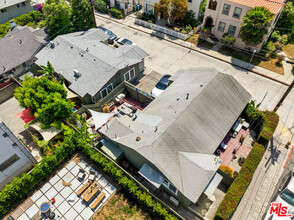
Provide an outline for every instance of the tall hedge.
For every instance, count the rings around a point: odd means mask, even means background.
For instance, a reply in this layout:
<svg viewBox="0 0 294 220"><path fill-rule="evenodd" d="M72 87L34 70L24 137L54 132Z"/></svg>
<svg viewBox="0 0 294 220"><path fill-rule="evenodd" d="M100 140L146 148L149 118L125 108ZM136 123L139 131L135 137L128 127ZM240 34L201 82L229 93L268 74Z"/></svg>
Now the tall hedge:
<svg viewBox="0 0 294 220"><path fill-rule="evenodd" d="M262 114L263 122L260 133L257 139L257 142L264 145L268 143L271 139L272 138L277 126L279 121L279 117L277 113L272 111L263 111Z"/></svg>
<svg viewBox="0 0 294 220"><path fill-rule="evenodd" d="M250 182L251 181L255 171L259 164L263 156L264 152L264 146L259 144L255 143L251 151L245 161L239 174L228 190L224 198L217 211L214 219L217 220L225 220L229 219L235 210L238 204L246 190Z"/></svg>

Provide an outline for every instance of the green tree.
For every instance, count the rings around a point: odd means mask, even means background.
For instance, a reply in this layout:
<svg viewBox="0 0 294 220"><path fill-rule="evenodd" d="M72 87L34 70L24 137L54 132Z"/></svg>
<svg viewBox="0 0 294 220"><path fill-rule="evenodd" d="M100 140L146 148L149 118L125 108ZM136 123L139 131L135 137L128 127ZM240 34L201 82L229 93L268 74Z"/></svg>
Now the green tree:
<svg viewBox="0 0 294 220"><path fill-rule="evenodd" d="M293 37L294 35L294 3L292 2L287 2L285 6L281 15L276 25L276 27L281 28L279 30L281 34L287 34L289 39Z"/></svg>
<svg viewBox="0 0 294 220"><path fill-rule="evenodd" d="M95 24L94 21L91 7L88 1L89 0L71 0L72 13L72 17L73 31L83 31L87 30L91 28L95 28Z"/></svg>
<svg viewBox="0 0 294 220"><path fill-rule="evenodd" d="M256 46L261 43L262 43L264 36L268 33L267 26L268 28L268 23L272 20L273 16L269 10L264 7L255 7L254 9L248 10L246 14L244 15L242 24L241 25L241 31L240 36L245 44L251 46Z"/></svg>
<svg viewBox="0 0 294 220"><path fill-rule="evenodd" d="M40 65L40 67L44 70L39 70L38 72L46 75L49 76L56 81L57 81L54 75L54 71L55 73L54 69L49 61L47 61L47 66Z"/></svg>
<svg viewBox="0 0 294 220"><path fill-rule="evenodd" d="M203 0L200 5L199 12L199 19L198 17L199 21L201 21L202 23L204 16L205 10L206 8L207 0Z"/></svg>
<svg viewBox="0 0 294 220"><path fill-rule="evenodd" d="M188 5L186 0L172 0L171 5L171 18L173 21L174 22L184 19L188 9Z"/></svg>
<svg viewBox="0 0 294 220"><path fill-rule="evenodd" d="M62 0L47 0L45 6L44 5L43 10L45 17L45 23L48 28L49 35L51 39L57 36L57 35L69 33L71 32L71 26L72 28L71 20L72 10L70 6L68 5L66 1Z"/></svg>

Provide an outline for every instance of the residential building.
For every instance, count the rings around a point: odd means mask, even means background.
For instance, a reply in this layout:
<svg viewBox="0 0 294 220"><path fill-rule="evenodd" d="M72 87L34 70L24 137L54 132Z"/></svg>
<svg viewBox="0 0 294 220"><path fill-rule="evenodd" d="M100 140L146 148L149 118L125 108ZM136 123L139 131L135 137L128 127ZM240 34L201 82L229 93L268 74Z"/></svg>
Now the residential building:
<svg viewBox="0 0 294 220"><path fill-rule="evenodd" d="M201 195L211 196L221 180L220 176L216 172L220 165L221 161L214 153L234 124L252 96L231 76L220 72L212 68L195 68L186 70L180 70L170 78L173 82L160 96L156 98L142 111L137 113L132 117L122 115L113 119L99 130L103 135L105 141L110 143L109 151L115 151L111 154L121 158L118 154L120 148L123 153L123 157L129 161L138 169L140 174L153 186L156 195L159 190L163 190L186 206L196 203Z"/></svg>
<svg viewBox="0 0 294 220"><path fill-rule="evenodd" d="M30 1L28 0L1 0L0 3L0 24L4 23L10 20L23 14L25 14L32 10L33 10L30 4Z"/></svg>
<svg viewBox="0 0 294 220"><path fill-rule="evenodd" d="M201 3L204 0L187 0L188 8L188 10L192 10L195 14L196 19L198 19L199 14L200 16L199 10ZM143 8L144 12L151 14L154 14L154 4L160 2L157 0L143 0Z"/></svg>
<svg viewBox="0 0 294 220"><path fill-rule="evenodd" d="M127 14L133 12L133 8L136 7L138 6L136 5L140 5L140 9L142 7L143 1L144 0L110 0L110 7L116 7L121 9L124 10L125 14Z"/></svg>
<svg viewBox="0 0 294 220"><path fill-rule="evenodd" d="M242 49L255 50L259 51L264 43L266 42L270 35L277 22L280 15L283 9L285 0L208 0L207 2L206 9L203 22L203 26L211 29L209 34L220 40L223 34L228 32L230 35L235 37L236 39L234 46ZM240 31L243 17L247 11L255 7L262 7L262 6L270 10L273 15L273 20L269 24L268 33L263 42L255 47L248 46L244 43L240 37Z"/></svg>
<svg viewBox="0 0 294 220"><path fill-rule="evenodd" d="M21 141L19 140L5 124L5 123L0 120L0 177L0 190L15 177L19 176L23 173L29 171L33 166L33 164L37 162Z"/></svg>
<svg viewBox="0 0 294 220"><path fill-rule="evenodd" d="M133 82L137 79L139 75L144 69L144 59L147 55L144 51L137 46L133 45L125 45L115 48L107 45L108 35L103 31L99 29L91 29L85 32L79 32L57 36L50 44L37 54L37 59L36 64L45 66L48 60L54 68L56 73L64 77L65 82L69 89L75 93L87 103L96 103L99 99L104 97L123 81Z"/></svg>
<svg viewBox="0 0 294 220"><path fill-rule="evenodd" d="M35 29L30 27L16 26L14 22L11 22L12 26L11 30L7 33L4 37L0 38L0 59L1 63L0 70L0 77L5 78L11 75L16 76L20 74L28 69L32 67L34 62L36 53L42 49L48 43L47 39L47 35L44 28Z"/></svg>

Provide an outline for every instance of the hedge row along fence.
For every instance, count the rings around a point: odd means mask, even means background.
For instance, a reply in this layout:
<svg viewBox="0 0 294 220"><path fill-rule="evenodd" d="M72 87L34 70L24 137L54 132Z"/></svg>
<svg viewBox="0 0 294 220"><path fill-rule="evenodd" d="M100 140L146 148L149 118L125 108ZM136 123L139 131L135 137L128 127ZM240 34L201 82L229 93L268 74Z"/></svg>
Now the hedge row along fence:
<svg viewBox="0 0 294 220"><path fill-rule="evenodd" d="M251 181L255 171L259 164L263 156L264 152L264 146L257 143L255 143L251 151L245 161L238 176L236 178L228 190L224 198L217 211L214 219L217 220L225 220L229 219L235 210L238 204L246 190L250 182Z"/></svg>
<svg viewBox="0 0 294 220"><path fill-rule="evenodd" d="M152 210L153 214L162 219L173 220L179 219L167 210L162 204L154 199L151 195L140 188L136 182L125 174L123 170L119 169L114 163L114 162L108 159L91 146L89 144L89 139L82 137L83 134L79 132L74 132L71 128L64 132L65 136L64 141L60 146L56 148L54 154L44 157L39 164L32 169L30 173L24 173L21 177L17 177L10 183L6 185L0 192L0 218L2 218L20 201L25 198L36 188L38 183L45 179L60 166L63 161L71 156L78 150L79 150L95 164L103 168L104 172L111 176L129 193L141 204L146 205L149 210Z"/></svg>
<svg viewBox="0 0 294 220"><path fill-rule="evenodd" d="M264 145L268 143L272 138L273 136L279 121L279 117L277 113L272 111L263 111L265 112L261 112L262 118L262 124L261 129L259 135L257 139L257 142Z"/></svg>

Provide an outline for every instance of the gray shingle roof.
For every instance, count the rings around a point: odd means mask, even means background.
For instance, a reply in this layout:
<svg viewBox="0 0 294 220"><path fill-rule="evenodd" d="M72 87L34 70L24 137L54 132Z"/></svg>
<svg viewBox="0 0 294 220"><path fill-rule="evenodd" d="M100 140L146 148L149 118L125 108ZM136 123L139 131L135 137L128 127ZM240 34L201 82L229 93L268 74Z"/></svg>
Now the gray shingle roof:
<svg viewBox="0 0 294 220"><path fill-rule="evenodd" d="M137 117L135 121L126 116L114 119L108 123L108 130L105 126L100 131L113 140L137 151L151 162L188 198L195 203L203 191L218 168L219 164L214 161L213 153L219 145L238 117L252 96L231 76L220 72L212 68L195 68L187 70L180 70L172 77L176 79L161 95L148 105ZM154 115L155 118L147 117L143 114ZM141 141L136 141L137 136L141 137ZM127 127L128 132L121 132L121 130L126 130ZM145 120L139 120L142 116ZM154 126L157 121L157 128ZM157 120L160 116L161 120Z"/></svg>
<svg viewBox="0 0 294 220"><path fill-rule="evenodd" d="M6 8L20 3L28 1L26 0L0 0L0 9Z"/></svg>
<svg viewBox="0 0 294 220"><path fill-rule="evenodd" d="M0 71L0 75L30 60L39 50L41 45L45 45L47 43L46 39L47 35L44 28L38 29L17 26L12 30L9 31L4 37L0 38L0 64L1 62Z"/></svg>
<svg viewBox="0 0 294 220"><path fill-rule="evenodd" d="M54 39L55 46L53 49L49 46L45 48L36 55L37 59L36 63L39 65L46 65L48 60L53 66L56 72L60 73L72 84L68 87L83 98L87 94L93 96L120 70L125 68L125 67L133 65L142 61L147 55L143 50L136 46L128 45L123 46L118 49L115 49L100 42L107 40L108 36L100 29L91 29L85 32L78 32L59 36ZM77 80L74 76L74 70L80 71L81 75Z"/></svg>

